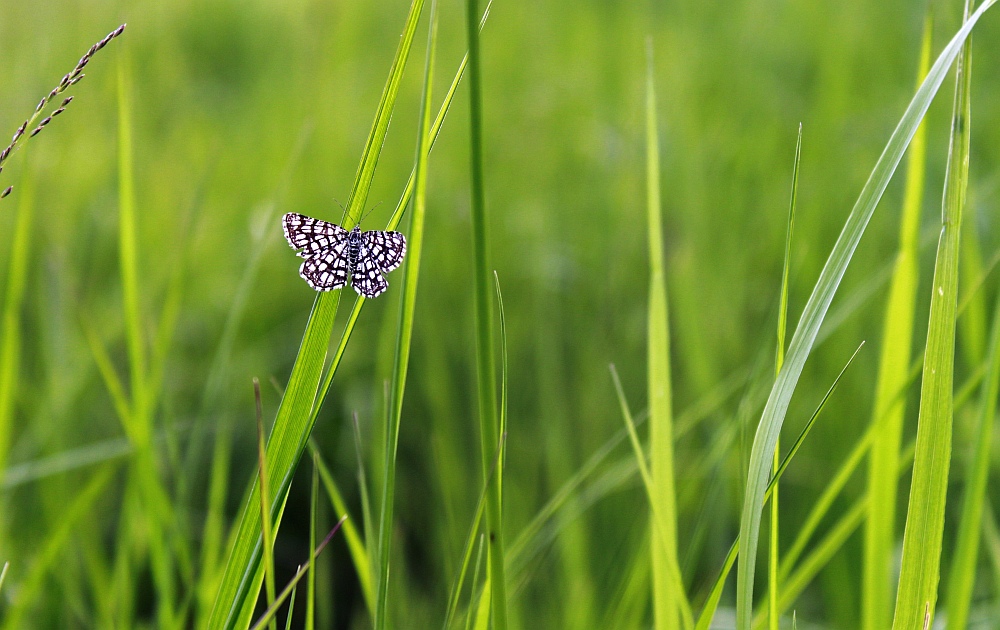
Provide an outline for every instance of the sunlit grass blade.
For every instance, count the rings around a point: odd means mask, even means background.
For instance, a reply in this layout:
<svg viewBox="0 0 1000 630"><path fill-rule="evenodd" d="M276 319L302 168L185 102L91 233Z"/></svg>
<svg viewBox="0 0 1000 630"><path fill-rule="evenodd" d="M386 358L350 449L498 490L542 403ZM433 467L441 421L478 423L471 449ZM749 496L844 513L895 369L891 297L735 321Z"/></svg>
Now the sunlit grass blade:
<svg viewBox="0 0 1000 630"><path fill-rule="evenodd" d="M322 399L316 400L317 388L321 380L328 346L340 297L340 290L318 295L310 315L299 351L275 420L268 445L268 461L271 465L270 484L276 531L280 524L281 512L294 471L304 449ZM248 625L261 583L260 515L254 506L258 503L260 487L256 484L242 511L232 549L209 621L209 627L231 629ZM366 145L351 194L345 226L350 227L359 220L385 136L406 62L408 58L423 2L419 0L413 0Z"/></svg>
<svg viewBox="0 0 1000 630"><path fill-rule="evenodd" d="M973 454L967 465L965 479L966 486L959 525L958 539L952 559L952 563L946 590L947 615L949 628L967 628L973 587L976 580L978 556L990 461L993 421L996 413L997 397L1000 390L1000 296L995 306L987 362L987 370L982 388L977 430L973 432Z"/></svg>
<svg viewBox="0 0 1000 630"><path fill-rule="evenodd" d="M374 623L375 630L382 630L389 625L387 615L391 541L392 537L395 489L396 460L403 401L409 364L426 213L426 190L428 159L430 147L431 102L437 35L437 1L431 0L428 38L420 121L417 143L415 194L407 250L399 314L394 363L390 385L389 408L383 481L378 536L379 564Z"/></svg>
<svg viewBox="0 0 1000 630"><path fill-rule="evenodd" d="M471 630L472 626L473 612L478 608L474 605L477 600L477 595L478 590L477 586L485 544L485 536L481 534L479 537L479 544L477 548L475 563L472 575L473 577L471 595L466 617L466 630ZM482 599L488 599L488 593L482 595ZM482 607L481 609L485 608L489 607Z"/></svg>
<svg viewBox="0 0 1000 630"><path fill-rule="evenodd" d="M105 465L99 469L66 507L58 526L46 536L44 543L27 574L19 583L16 595L9 608L6 608L2 626L5 630L29 627L25 622L33 607L39 603L38 599L46 583L46 578L65 550L66 545L78 526L79 522L94 506L114 477L117 467L113 465Z"/></svg>
<svg viewBox="0 0 1000 630"><path fill-rule="evenodd" d="M926 156L926 122L918 127L910 146L900 229L900 243L894 266L884 317L881 349L873 415L874 430L870 452L868 474L868 490L873 499L867 503L868 513L865 521L862 602L862 630L880 630L890 624L892 555L895 544L895 511L898 482L896 474L906 401L899 393L907 387L919 274L919 236ZM918 76L918 83L925 76L930 66L932 23L929 14L925 20Z"/></svg>
<svg viewBox="0 0 1000 630"><path fill-rule="evenodd" d="M772 496L777 487L781 477L809 434L822 411L837 387L840 381L864 345L863 341L852 355L836 378L799 434L786 455L778 464L764 494L765 501ZM738 538L728 552L719 575L712 587L709 595L695 626L695 630L708 630L716 612L729 573L738 556L739 544ZM769 619L771 614L779 618L781 610L780 605L772 611L769 601ZM779 571L779 582L784 580L784 575Z"/></svg>
<svg viewBox="0 0 1000 630"><path fill-rule="evenodd" d="M492 452L499 439L496 381L496 366L493 339L493 309L489 276L489 269L486 198L483 168L483 108L479 35L480 14L477 0L466 0L466 34L469 52L468 74L470 113L469 137L470 142L472 249L474 273L474 304L476 339L476 356L481 447L482 478L488 479ZM504 541L501 494L503 470L501 465L494 480L488 483L486 515L491 617L493 630L507 630L507 614Z"/></svg>
<svg viewBox="0 0 1000 630"><path fill-rule="evenodd" d="M295 574L275 600L268 608L257 622L253 625L252 630L260 630L275 620L275 615L286 599L295 592L298 583L307 573L311 571L316 560L347 518L345 514L337 523L311 555L309 561L299 567ZM291 616L291 608L288 615Z"/></svg>
<svg viewBox="0 0 1000 630"><path fill-rule="evenodd" d="M3 307L2 321L0 325L0 471L5 471L13 427L14 403L18 391L22 344L21 331L22 327L21 314L24 300L31 240L32 225L35 208L34 187L31 183L30 169L26 169L21 186L21 198L17 208L17 217L12 239Z"/></svg>
<svg viewBox="0 0 1000 630"><path fill-rule="evenodd" d="M967 42L957 66L956 85L942 215L942 229L936 258L922 380L915 455L908 506L898 590L893 625L893 630L915 630L923 625L925 616L933 618L936 605L952 438L955 338L957 314L962 212L965 204L968 176L970 127L969 90L971 52ZM966 17L971 5L966 2Z"/></svg>
<svg viewBox="0 0 1000 630"><path fill-rule="evenodd" d="M9 562L4 562L3 568L0 571L0 589L2 589L7 574L9 569Z"/></svg>
<svg viewBox="0 0 1000 630"><path fill-rule="evenodd" d="M926 111L977 20L996 0L987 0L954 36L934 63L891 136L851 212L804 309L789 347L785 362L773 386L754 438L740 523L740 555L737 573L737 629L744 630L751 625L756 558L764 492L769 480L772 454L790 400L821 325L856 248L880 199Z"/></svg>
<svg viewBox="0 0 1000 630"><path fill-rule="evenodd" d="M293 587L289 601L288 609L287 613L286 618L285 630L291 630L297 590L297 586ZM309 570L308 575L311 576L314 572Z"/></svg>
<svg viewBox="0 0 1000 630"><path fill-rule="evenodd" d="M660 192L660 163L652 39L647 40L646 110L646 167L649 264L649 290L647 320L647 377L650 423L649 499L657 523L654 529L651 550L654 627L660 630L678 627L679 619L690 619L690 608L680 577L677 549L677 508L674 476L672 390L669 342L669 316L665 282ZM693 625L685 622L684 628Z"/></svg>
<svg viewBox="0 0 1000 630"><path fill-rule="evenodd" d="M786 237L780 296L776 345L775 376L779 372L784 361L786 331L787 325L788 288L790 264L791 245L798 186L798 176L801 156L802 134L802 126L800 122L793 165L792 184L786 232ZM780 620L778 614L778 595L780 591L780 581L778 573L779 561L779 487L775 485L771 495L771 499L768 579L768 594L769 626L771 630L778 630ZM780 438L775 445L772 467L776 471L780 463Z"/></svg>

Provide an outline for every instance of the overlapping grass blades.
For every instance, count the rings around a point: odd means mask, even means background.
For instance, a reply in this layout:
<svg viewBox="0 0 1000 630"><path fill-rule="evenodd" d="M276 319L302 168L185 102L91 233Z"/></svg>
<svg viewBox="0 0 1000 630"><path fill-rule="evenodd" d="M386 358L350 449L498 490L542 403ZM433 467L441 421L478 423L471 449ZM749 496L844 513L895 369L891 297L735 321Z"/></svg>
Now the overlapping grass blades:
<svg viewBox="0 0 1000 630"><path fill-rule="evenodd" d="M478 395L478 407L480 423L482 475L487 484L486 514L491 618L493 630L507 630L507 614L504 539L501 496L503 465L502 456L495 477L490 475L492 455L499 442L495 353L493 342L493 311L489 261L485 188L483 172L482 109L481 71L479 37L479 12L477 0L468 0L466 7L466 33L468 42L470 111L470 151L472 238L474 274L474 293Z"/></svg>
<svg viewBox="0 0 1000 630"><path fill-rule="evenodd" d="M750 627L753 607L753 587L756 565L756 553L765 491L770 478L771 458L790 399L823 321L848 265L880 198L933 98L979 17L994 4L995 0L987 0L954 36L934 63L891 136L852 210L805 307L789 347L785 362L771 391L754 438L740 523L740 554L737 581L737 628L744 630Z"/></svg>
<svg viewBox="0 0 1000 630"><path fill-rule="evenodd" d="M391 544L393 525L396 459L403 400L409 363L426 212L426 189L428 161L431 139L431 100L433 81L433 70L437 39L437 0L431 0L427 51L417 144L415 192L402 288L394 362L390 387L388 429L385 438L384 472L378 535L379 564L374 623L376 630L382 630L389 625L387 615Z"/></svg>
<svg viewBox="0 0 1000 630"><path fill-rule="evenodd" d="M869 460L868 493L873 499L867 502L867 515L865 525L861 627L865 630L880 630L890 624L891 596L891 556L895 543L895 510L898 482L897 473L906 398L901 395L909 381L909 371L919 271L918 267L920 215L923 197L926 144L926 123L921 123L911 143L907 164L907 172L900 231L900 243L894 267L885 314L873 416L874 431ZM925 23L917 83L926 75L930 63L932 23L928 16Z"/></svg>
<svg viewBox="0 0 1000 630"><path fill-rule="evenodd" d="M281 509L293 474L312 428L321 399L316 399L340 295L339 290L319 295L315 301L289 381L280 405L268 445L267 458L272 467L269 477L276 530L280 522ZM247 627L262 579L261 562L260 513L255 507L259 501L259 485L255 485L245 504L209 622L210 629ZM348 204L346 227L350 227L359 220L370 186L415 32L423 1L413 0L365 148Z"/></svg>
<svg viewBox="0 0 1000 630"><path fill-rule="evenodd" d="M968 176L970 127L970 46L966 41L957 65L956 83L942 213L942 223L934 274L922 381L915 454L903 543L903 550L893 625L893 630L917 630L926 626L928 618L933 620L937 597L952 437L954 367L962 213L965 204ZM968 20L970 4L967 0L965 14Z"/></svg>
<svg viewBox="0 0 1000 630"><path fill-rule="evenodd" d="M673 461L673 428L669 333L669 317L665 281L662 234L659 145L654 76L653 46L651 38L647 44L646 110L646 147L647 219L649 258L649 297L647 316L647 380L650 432L650 459L648 477L644 475L653 514L651 553L654 625L659 630L677 628L683 618L686 629L692 626L690 607L681 581L677 550L677 513ZM640 458L640 470L645 470L644 456L640 450L635 455Z"/></svg>

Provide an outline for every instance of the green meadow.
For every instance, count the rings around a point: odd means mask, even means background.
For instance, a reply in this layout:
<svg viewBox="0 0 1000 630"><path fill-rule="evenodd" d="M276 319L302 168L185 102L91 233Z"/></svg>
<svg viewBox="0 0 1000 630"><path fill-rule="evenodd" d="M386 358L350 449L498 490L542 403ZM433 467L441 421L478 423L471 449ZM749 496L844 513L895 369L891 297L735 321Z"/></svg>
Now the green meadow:
<svg viewBox="0 0 1000 630"><path fill-rule="evenodd" d="M1000 372L1000 75L997 0L869 1L620 2L233 0L37 1L0 3L0 129L11 150L0 153L0 542L0 628L640 629L952 629L1000 627L1000 537L996 419ZM406 256L379 297L364 300L351 287L319 292L307 285L281 227L289 211L364 230L399 230L407 239Z"/></svg>

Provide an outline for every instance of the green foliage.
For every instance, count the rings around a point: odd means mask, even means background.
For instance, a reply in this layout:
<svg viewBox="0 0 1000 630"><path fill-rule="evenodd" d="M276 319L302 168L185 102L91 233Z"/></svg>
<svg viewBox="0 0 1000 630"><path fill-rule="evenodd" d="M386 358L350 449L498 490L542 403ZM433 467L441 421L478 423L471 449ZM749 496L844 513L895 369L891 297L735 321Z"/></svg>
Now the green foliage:
<svg viewBox="0 0 1000 630"><path fill-rule="evenodd" d="M943 597L949 627L1000 625L993 601L1000 574L992 428L999 370L994 186L1000 140L996 23L986 15L969 53L959 3L874 3L790 3L763 14L751 5L461 2L137 2L76 10L46 0L0 5L0 127L13 132L86 47L125 17L130 27L73 69L88 78L46 97L1 165L0 252L0 627L567 628L715 628L738 615L741 627L886 627L893 600L892 563L908 516L900 607L916 629ZM291 211L369 229L401 229L408 238L408 256L377 301L309 290L281 236L280 216ZM924 202L947 170L947 229L936 253L937 210ZM960 101L931 98L961 58ZM910 514L900 514L899 488L911 492ZM907 150L906 179L889 182ZM644 55L646 37L656 44L656 64ZM259 416L250 384L260 381ZM913 94L914 70L928 77Z"/></svg>

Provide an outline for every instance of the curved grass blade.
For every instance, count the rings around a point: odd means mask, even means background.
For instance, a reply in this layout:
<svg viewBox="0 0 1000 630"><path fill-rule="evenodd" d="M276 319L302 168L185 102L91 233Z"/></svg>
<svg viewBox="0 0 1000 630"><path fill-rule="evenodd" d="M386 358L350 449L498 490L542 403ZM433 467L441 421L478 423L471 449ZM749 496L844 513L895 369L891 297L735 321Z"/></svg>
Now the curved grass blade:
<svg viewBox="0 0 1000 630"><path fill-rule="evenodd" d="M772 389L756 432L751 452L746 489L740 523L740 555L737 573L737 629L746 630L751 624L756 557L764 493L770 477L771 456L793 392L821 325L856 248L880 199L926 111L979 17L994 4L996 0L987 0L955 35L936 60L899 122L856 202L808 300L792 339L786 359Z"/></svg>
<svg viewBox="0 0 1000 630"><path fill-rule="evenodd" d="M280 525L282 507L294 472L305 446L315 420L314 407L341 291L333 291L317 296L283 397L281 401L268 445L268 461L272 464L270 480L275 529ZM259 486L256 482L246 501L209 623L211 629L246 627L249 623L262 580L260 534L260 513L254 507L259 501ZM350 227L359 219L382 147L403 72L411 47L423 0L413 0L365 148L350 199L345 226Z"/></svg>

